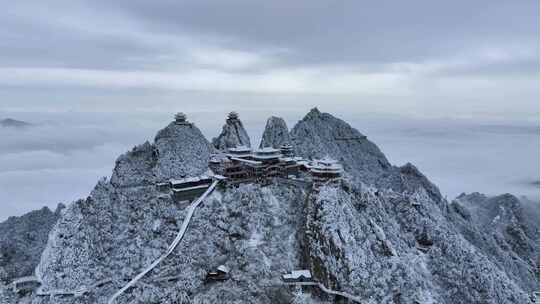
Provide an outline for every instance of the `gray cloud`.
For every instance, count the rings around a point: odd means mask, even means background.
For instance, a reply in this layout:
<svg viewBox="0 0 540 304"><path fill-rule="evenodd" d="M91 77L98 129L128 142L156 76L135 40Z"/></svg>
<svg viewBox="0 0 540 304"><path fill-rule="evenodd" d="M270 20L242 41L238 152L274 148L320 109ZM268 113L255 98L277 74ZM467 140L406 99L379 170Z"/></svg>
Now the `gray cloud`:
<svg viewBox="0 0 540 304"><path fill-rule="evenodd" d="M232 1L79 1L43 3L20 1L8 5L3 15L2 47L8 56L3 65L22 65L109 69L114 68L134 69L149 68L166 69L165 65L189 66L197 63L192 61L191 54L206 51L237 52L244 55L263 54L273 57L276 66L335 64L377 65L398 62L422 63L430 59L444 59L466 51L489 48L503 48L514 45L538 48L540 40L537 34L539 3L532 0L518 3L507 1L455 1L442 3L430 1L380 1L375 4L358 1L331 2L322 0L289 2L236 0Z"/></svg>
<svg viewBox="0 0 540 304"><path fill-rule="evenodd" d="M517 3L508 1L493 2L489 1L454 1L450 2L416 1L399 2L391 1L379 1L375 4L359 1L346 1L332 2L319 0L287 2L279 1L162 1L158 3L143 1L122 1L106 2L155 28L178 32L191 31L233 39L230 42L249 48L256 48L260 45L282 47L294 50L296 60L306 62L364 61L369 62L415 61L442 53L451 54L469 44L504 43L517 39L530 39L538 43L535 27L538 23L537 14L540 4L532 1Z"/></svg>
<svg viewBox="0 0 540 304"><path fill-rule="evenodd" d="M54 104L68 92L80 91L63 109L81 107L98 99L107 100L105 108L131 105L139 108L145 102L137 98L125 99L113 97L119 92L126 95L135 90L160 99L175 92L177 99L187 99L193 91L219 94L295 95L303 103L314 96L325 95L328 100L355 98L359 108L382 103L389 112L400 113L403 109L424 115L440 112L451 101L453 115L478 112L494 115L507 112L507 100L518 100L512 112L540 114L538 81L540 77L540 39L536 33L539 4L533 1L523 2L456 1L441 3L429 1L384 1L373 4L360 1L296 1L292 3L277 1L106 1L60 0L48 3L23 0L9 3L1 13L0 42L4 55L0 60L0 87L14 97L6 99L6 107L13 108L15 102L37 107L44 102ZM33 100L30 95L46 89L45 101ZM190 101L193 106L211 99Z"/></svg>

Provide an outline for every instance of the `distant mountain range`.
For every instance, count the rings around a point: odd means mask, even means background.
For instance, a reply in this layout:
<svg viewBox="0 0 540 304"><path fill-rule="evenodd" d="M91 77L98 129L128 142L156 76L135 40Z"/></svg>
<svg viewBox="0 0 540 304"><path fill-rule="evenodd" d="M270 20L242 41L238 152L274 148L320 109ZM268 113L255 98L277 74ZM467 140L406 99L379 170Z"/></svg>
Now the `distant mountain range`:
<svg viewBox="0 0 540 304"><path fill-rule="evenodd" d="M13 119L9 118L5 118L7 119L0 120L0 127L11 128L24 128L32 126L32 124L27 122Z"/></svg>

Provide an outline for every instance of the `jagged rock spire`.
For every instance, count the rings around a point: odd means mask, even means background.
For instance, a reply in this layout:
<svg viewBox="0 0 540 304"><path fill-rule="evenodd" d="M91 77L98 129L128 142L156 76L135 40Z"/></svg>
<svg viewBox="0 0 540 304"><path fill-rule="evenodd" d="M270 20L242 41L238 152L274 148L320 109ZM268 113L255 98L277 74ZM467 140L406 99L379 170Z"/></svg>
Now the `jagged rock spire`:
<svg viewBox="0 0 540 304"><path fill-rule="evenodd" d="M267 121L260 145L259 146L260 148L267 147L280 148L282 145L290 143L289 131L285 122L282 118L278 117L272 116Z"/></svg>
<svg viewBox="0 0 540 304"><path fill-rule="evenodd" d="M307 113L304 119L310 119L315 118L321 115L322 114L317 107L314 107Z"/></svg>
<svg viewBox="0 0 540 304"><path fill-rule="evenodd" d="M244 145L245 146L251 147L249 136L246 131L239 117L238 113L233 111L229 113L224 126L220 135L216 138L214 138L212 142L215 148L219 150L225 150L228 148Z"/></svg>

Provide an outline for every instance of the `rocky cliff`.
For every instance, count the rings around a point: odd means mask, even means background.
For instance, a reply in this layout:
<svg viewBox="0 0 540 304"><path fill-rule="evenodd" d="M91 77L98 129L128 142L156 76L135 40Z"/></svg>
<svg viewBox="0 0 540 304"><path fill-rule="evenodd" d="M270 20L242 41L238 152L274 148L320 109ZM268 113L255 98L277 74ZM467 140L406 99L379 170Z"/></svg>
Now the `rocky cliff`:
<svg viewBox="0 0 540 304"><path fill-rule="evenodd" d="M345 292L361 299L363 303L531 303L527 294L538 287L538 274L527 274L538 261L534 217L528 218L515 203L504 199L496 209L484 199L475 200L463 197L450 204L442 198L437 188L411 164L394 168L374 144L343 121L314 109L294 127L290 134L297 154L307 157L331 156L341 161L346 169L346 178L341 184L324 186L318 192L300 183L277 179L268 184L245 183L235 187L219 186L197 210L183 240L171 255L115 301L119 303L330 303L344 300L324 293L319 288L305 287L303 295L280 282L280 275L294 269L310 269L317 281L334 290ZM170 125L158 134L154 143L147 143L120 157L110 180L101 180L87 199L73 203L67 208L51 233L37 272L43 283L43 290L77 290L88 287L91 291L78 298L67 296L50 298L31 295L19 300L37 303L106 303L112 294L162 254L175 236L187 211L185 203L177 203L157 192L153 183L163 178L197 174L207 169L205 161L212 148L195 127ZM221 282L205 282L205 274L223 264L230 269L231 279ZM499 214L503 224L497 226L499 236L492 236L492 226L486 226ZM493 245L498 248L505 253L492 253Z"/></svg>
<svg viewBox="0 0 540 304"><path fill-rule="evenodd" d="M283 118L273 116L268 119L264 130L259 148L269 147L278 148L285 144L290 144L291 142L289 135L289 131L285 122Z"/></svg>
<svg viewBox="0 0 540 304"><path fill-rule="evenodd" d="M219 150L225 151L228 148L239 146L244 146L251 147L250 139L248 134L243 125L236 112L231 112L226 120L226 122L222 129L222 131L218 137L214 138L212 142L214 147Z"/></svg>

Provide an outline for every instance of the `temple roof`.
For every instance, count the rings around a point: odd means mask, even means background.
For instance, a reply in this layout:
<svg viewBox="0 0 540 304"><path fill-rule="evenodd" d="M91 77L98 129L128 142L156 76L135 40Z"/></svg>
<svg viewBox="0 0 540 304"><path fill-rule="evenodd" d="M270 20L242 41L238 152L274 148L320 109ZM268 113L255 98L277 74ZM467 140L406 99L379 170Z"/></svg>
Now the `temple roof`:
<svg viewBox="0 0 540 304"><path fill-rule="evenodd" d="M312 276L310 270L293 270L295 271L290 271L292 272L288 274L284 274L283 277L285 279L297 279L303 276L303 277L307 279L311 279Z"/></svg>
<svg viewBox="0 0 540 304"><path fill-rule="evenodd" d="M234 111L231 111L228 115L228 119L233 120L238 119L239 117L238 113Z"/></svg>
<svg viewBox="0 0 540 304"><path fill-rule="evenodd" d="M238 153L239 152L251 152L251 148L244 145L240 145L242 146L231 147L233 148L228 148L228 152Z"/></svg>
<svg viewBox="0 0 540 304"><path fill-rule="evenodd" d="M175 121L180 122L184 122L188 119L187 118L186 114L182 112L177 112L179 113L175 114Z"/></svg>

